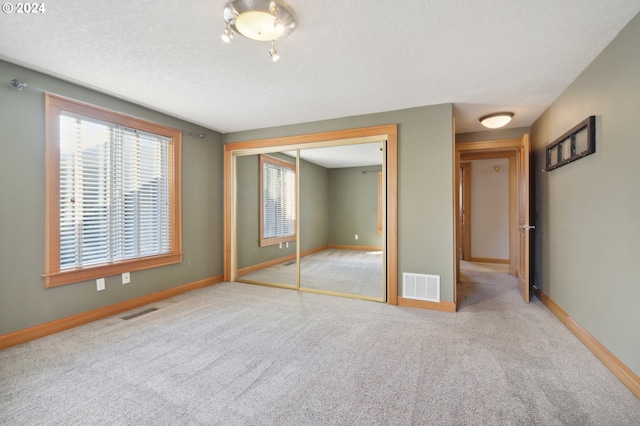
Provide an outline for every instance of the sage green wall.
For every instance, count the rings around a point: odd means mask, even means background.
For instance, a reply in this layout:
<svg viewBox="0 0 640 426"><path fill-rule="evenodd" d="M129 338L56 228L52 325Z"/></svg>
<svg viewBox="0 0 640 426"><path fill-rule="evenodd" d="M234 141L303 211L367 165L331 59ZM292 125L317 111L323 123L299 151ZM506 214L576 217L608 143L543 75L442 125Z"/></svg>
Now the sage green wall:
<svg viewBox="0 0 640 426"><path fill-rule="evenodd" d="M453 117L452 104L443 104L365 115L227 134L223 136L224 143L348 129L398 123L398 246L399 290L401 295L402 271L441 275L441 297L443 301L453 301L454 288L453 275L454 268L453 227L454 223L453 200Z"/></svg>
<svg viewBox="0 0 640 426"><path fill-rule="evenodd" d="M323 167L303 160L300 163L300 205L301 251L306 251L320 247L325 246L330 243L330 204L331 206L329 181L330 171Z"/></svg>
<svg viewBox="0 0 640 426"><path fill-rule="evenodd" d="M283 243L283 249L277 245L259 247L259 155L238 156L236 161L237 203L237 227L238 267L242 268L296 253L296 242L290 242L288 249ZM300 225L301 241L301 250L304 251L329 244L329 185L328 170L312 163L303 160L300 164L300 195L301 221ZM271 153L271 155L289 162L296 162L292 158L281 154Z"/></svg>
<svg viewBox="0 0 640 426"><path fill-rule="evenodd" d="M330 169L329 174L331 221L331 244L341 245L382 246L382 236L377 234L378 184L377 173L363 173L363 171L380 170L379 166L367 167L339 168ZM354 240L357 233L359 240Z"/></svg>
<svg viewBox="0 0 640 426"><path fill-rule="evenodd" d="M637 51L640 40L640 15L637 15L532 126L534 157L532 165L535 178L534 282L554 301L635 373L640 375L640 283L640 263L638 259L640 243L640 192L637 187L640 180L640 140L638 129L638 117L640 113L640 56ZM592 155L543 174L545 147L591 114L596 116L596 152Z"/></svg>
<svg viewBox="0 0 640 426"><path fill-rule="evenodd" d="M4 61L0 61L0 139L3 151L0 157L0 282L0 334L4 334L162 290L222 274L223 270L223 175L222 136L215 132L150 110ZM182 175L183 239L184 261L179 264L131 273L131 284L120 284L120 276L106 277L106 290L97 293L95 281L86 282L45 289L43 280L45 231L44 192L44 94L28 89L19 92L8 83L14 78L54 93L167 125L205 133L205 139L184 135L182 152L183 160Z"/></svg>

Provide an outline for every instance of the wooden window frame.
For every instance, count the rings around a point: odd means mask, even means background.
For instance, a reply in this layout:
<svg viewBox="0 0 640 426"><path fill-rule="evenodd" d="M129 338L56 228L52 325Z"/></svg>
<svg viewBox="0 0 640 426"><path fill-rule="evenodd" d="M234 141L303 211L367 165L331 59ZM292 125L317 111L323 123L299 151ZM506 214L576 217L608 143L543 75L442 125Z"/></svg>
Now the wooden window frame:
<svg viewBox="0 0 640 426"><path fill-rule="evenodd" d="M259 243L260 247L268 246L285 242L297 241L297 227L294 223L294 231L292 235L280 237L264 238L264 204L263 199L264 195L263 178L264 163L268 163L293 170L294 176L294 181L297 181L297 169L296 164L287 162L278 158L263 154L261 154L259 164L259 195L260 199L259 206ZM297 190L293 192L297 194ZM296 201L296 208L297 206L297 199Z"/></svg>
<svg viewBox="0 0 640 426"><path fill-rule="evenodd" d="M181 131L116 112L70 99L46 93L45 98L45 118L46 122L45 157L45 287L49 288L109 276L182 262L181 177ZM60 156L59 144L61 111L65 111L147 132L161 135L172 139L170 153L170 192L169 199L172 207L170 211L171 241L171 253L61 271L60 266Z"/></svg>

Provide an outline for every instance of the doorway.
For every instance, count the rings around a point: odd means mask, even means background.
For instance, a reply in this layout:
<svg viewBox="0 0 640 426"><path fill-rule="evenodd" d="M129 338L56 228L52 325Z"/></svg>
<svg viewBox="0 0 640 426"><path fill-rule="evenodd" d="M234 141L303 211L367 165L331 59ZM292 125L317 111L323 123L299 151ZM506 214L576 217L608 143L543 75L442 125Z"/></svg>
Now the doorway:
<svg viewBox="0 0 640 426"><path fill-rule="evenodd" d="M508 273L515 276L517 271L516 245L517 213L517 188L516 151L504 151L484 152L470 151L460 153L460 184L458 206L461 238L458 247L459 259L468 262L506 264Z"/></svg>
<svg viewBox="0 0 640 426"><path fill-rule="evenodd" d="M495 274L505 273L515 277L513 283L518 285L523 301L529 302L529 232L532 228L528 225L529 215L529 135L525 134L522 139L461 143L455 146L455 171L457 169L455 186L456 214L456 276L459 282L484 276L483 280L511 281L507 278ZM504 259L504 255L496 258L492 256L479 256L473 250L472 206L470 201L472 197L471 186L471 176L474 162L488 161L497 163L492 166L496 173L503 172L502 167L497 161L501 159L508 162L508 259ZM459 302L458 297L456 284L456 302ZM466 268L464 275L460 270Z"/></svg>

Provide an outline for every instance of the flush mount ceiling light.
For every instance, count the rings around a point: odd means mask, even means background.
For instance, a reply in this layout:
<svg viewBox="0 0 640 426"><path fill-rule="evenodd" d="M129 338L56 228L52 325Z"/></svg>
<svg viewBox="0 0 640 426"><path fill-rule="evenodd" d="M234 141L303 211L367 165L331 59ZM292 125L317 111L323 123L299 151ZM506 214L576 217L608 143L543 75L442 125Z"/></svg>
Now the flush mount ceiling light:
<svg viewBox="0 0 640 426"><path fill-rule="evenodd" d="M483 126L493 129L502 127L509 123L514 115L514 113L510 112L498 112L481 117L479 120Z"/></svg>
<svg viewBox="0 0 640 426"><path fill-rule="evenodd" d="M297 19L292 8L284 0L231 0L226 5L223 12L223 18L227 25L221 37L224 42L229 43L233 38L235 32L251 40L271 42L271 48L267 53L275 63L279 58L274 44L276 40L287 35L293 31L297 23Z"/></svg>

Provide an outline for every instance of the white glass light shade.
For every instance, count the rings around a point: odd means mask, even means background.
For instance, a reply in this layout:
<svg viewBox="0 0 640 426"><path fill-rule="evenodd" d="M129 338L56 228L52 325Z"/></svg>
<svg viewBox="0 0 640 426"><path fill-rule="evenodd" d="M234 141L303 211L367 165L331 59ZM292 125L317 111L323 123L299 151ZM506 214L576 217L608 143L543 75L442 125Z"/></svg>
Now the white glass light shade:
<svg viewBox="0 0 640 426"><path fill-rule="evenodd" d="M514 114L510 112L499 112L501 113L496 113L485 116L480 119L481 124L486 127L492 129L499 128L504 126L510 122Z"/></svg>
<svg viewBox="0 0 640 426"><path fill-rule="evenodd" d="M269 41L277 39L282 33L282 31L279 32L275 24L275 16L269 14L269 13L258 11L248 11L250 12L245 12L236 17L235 22L236 29L245 37L258 41Z"/></svg>

